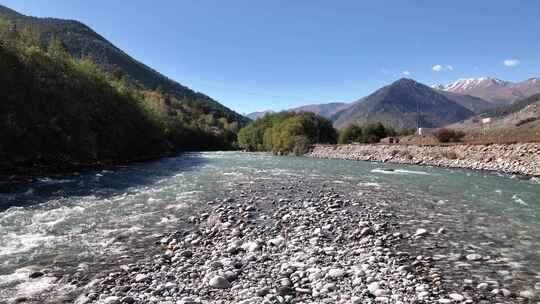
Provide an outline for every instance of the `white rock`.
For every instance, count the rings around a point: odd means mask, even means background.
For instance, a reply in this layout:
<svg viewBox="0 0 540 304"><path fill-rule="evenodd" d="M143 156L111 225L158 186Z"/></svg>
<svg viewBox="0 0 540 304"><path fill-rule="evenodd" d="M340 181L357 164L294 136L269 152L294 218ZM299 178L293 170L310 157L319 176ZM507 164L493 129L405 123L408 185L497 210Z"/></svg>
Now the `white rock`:
<svg viewBox="0 0 540 304"><path fill-rule="evenodd" d="M482 256L478 254L470 254L466 256L466 259L470 261L477 261L482 259Z"/></svg>
<svg viewBox="0 0 540 304"><path fill-rule="evenodd" d="M344 276L345 274L345 273L343 269L333 268L335 269L330 269L327 274L329 278L340 278Z"/></svg>
<svg viewBox="0 0 540 304"><path fill-rule="evenodd" d="M116 296L110 296L106 298L103 301L104 304L113 304L120 303L120 298Z"/></svg>
<svg viewBox="0 0 540 304"><path fill-rule="evenodd" d="M256 242L251 242L253 241L249 242L243 243L241 247L245 250L249 252L252 252L259 251L261 248L260 244Z"/></svg>
<svg viewBox="0 0 540 304"><path fill-rule="evenodd" d="M484 290L488 288L490 286L486 283L481 283L477 285L477 289Z"/></svg>
<svg viewBox="0 0 540 304"><path fill-rule="evenodd" d="M209 281L209 285L212 287L220 289L225 289L230 288L230 284L228 280L221 276L215 276Z"/></svg>
<svg viewBox="0 0 540 304"><path fill-rule="evenodd" d="M279 246L284 243L285 239L283 237L279 236L279 237L272 239L271 239L267 241L269 245L278 246Z"/></svg>
<svg viewBox="0 0 540 304"><path fill-rule="evenodd" d="M534 297L534 292L530 290L524 290L519 293L519 296L524 298L531 299Z"/></svg>
<svg viewBox="0 0 540 304"><path fill-rule="evenodd" d="M138 282L145 280L148 276L144 274L137 274L135 277L135 281Z"/></svg>
<svg viewBox="0 0 540 304"><path fill-rule="evenodd" d="M463 301L465 297L460 294L455 293L451 293L450 295L449 293L449 297L455 301Z"/></svg>
<svg viewBox="0 0 540 304"><path fill-rule="evenodd" d="M422 236L426 235L428 231L427 230L423 228L419 228L415 233L415 236Z"/></svg>
<svg viewBox="0 0 540 304"><path fill-rule="evenodd" d="M368 290L371 294L375 295L375 293L376 291L381 289L380 286L379 282L373 282L367 285L368 289Z"/></svg>

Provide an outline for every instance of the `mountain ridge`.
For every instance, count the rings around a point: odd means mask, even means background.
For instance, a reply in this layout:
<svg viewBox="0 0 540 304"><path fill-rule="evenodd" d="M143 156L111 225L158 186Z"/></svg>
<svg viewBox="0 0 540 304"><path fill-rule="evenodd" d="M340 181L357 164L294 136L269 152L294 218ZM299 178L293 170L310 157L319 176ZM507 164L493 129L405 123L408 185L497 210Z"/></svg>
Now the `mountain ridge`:
<svg viewBox="0 0 540 304"><path fill-rule="evenodd" d="M21 28L29 28L38 33L45 46L54 36L60 38L71 55L77 58L89 57L93 61L108 72L119 73L127 77L133 82L147 89L162 91L173 96L182 102L192 103L196 102L201 104L205 112L218 115L228 119L237 121L241 124L247 123L246 118L221 104L205 94L193 90L173 80L130 56L91 28L80 21L74 20L54 18L44 18L27 16L0 4L0 17L9 21Z"/></svg>
<svg viewBox="0 0 540 304"><path fill-rule="evenodd" d="M448 84L436 84L431 87L442 91L470 95L484 99L498 105L508 105L516 101L530 96L535 94L540 93L540 78L534 77L518 82L505 81L497 78L484 76L485 77L473 78L462 78Z"/></svg>

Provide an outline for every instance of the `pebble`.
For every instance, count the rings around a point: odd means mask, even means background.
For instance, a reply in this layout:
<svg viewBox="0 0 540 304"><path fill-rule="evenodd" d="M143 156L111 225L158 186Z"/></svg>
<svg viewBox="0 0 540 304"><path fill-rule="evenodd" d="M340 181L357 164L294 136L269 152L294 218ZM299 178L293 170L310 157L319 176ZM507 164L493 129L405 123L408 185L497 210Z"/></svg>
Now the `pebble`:
<svg viewBox="0 0 540 304"><path fill-rule="evenodd" d="M426 229L420 228L416 230L415 235L415 236L419 236L418 237L426 235L429 232Z"/></svg>
<svg viewBox="0 0 540 304"><path fill-rule="evenodd" d="M223 277L221 276L215 276L209 281L209 285L214 288L222 289L226 289L231 287L231 285L229 281Z"/></svg>

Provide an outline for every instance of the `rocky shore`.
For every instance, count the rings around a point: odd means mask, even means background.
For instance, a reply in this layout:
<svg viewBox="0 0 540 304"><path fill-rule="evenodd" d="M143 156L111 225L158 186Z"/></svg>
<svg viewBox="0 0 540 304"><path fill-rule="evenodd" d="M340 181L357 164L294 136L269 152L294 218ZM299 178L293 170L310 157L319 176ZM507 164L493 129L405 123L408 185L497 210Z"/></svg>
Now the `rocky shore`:
<svg viewBox="0 0 540 304"><path fill-rule="evenodd" d="M535 296L532 291L515 290L495 281L481 281L464 266L494 264L492 257L472 252L452 256L451 262L461 264L458 275L451 269L443 269L436 249L444 248L446 230L442 227L423 225L401 225L404 220L391 206L388 195L376 190L356 188L354 192L335 184L313 183L297 177L278 183L248 183L228 193L226 198L209 201L205 212L189 218L193 228L175 231L157 238L155 246L161 248L161 252L138 262L120 266L94 279L83 287L83 293L75 300L78 304L101 303L107 304L132 303L190 304L199 303L443 303L527 303Z"/></svg>
<svg viewBox="0 0 540 304"><path fill-rule="evenodd" d="M516 144L471 145L465 144L442 146L402 145L394 144L355 144L330 146L326 145L317 145L305 156L316 158L337 159L371 161L404 164L424 165L453 168L496 171L511 174L534 176L540 176L540 143L522 143Z"/></svg>

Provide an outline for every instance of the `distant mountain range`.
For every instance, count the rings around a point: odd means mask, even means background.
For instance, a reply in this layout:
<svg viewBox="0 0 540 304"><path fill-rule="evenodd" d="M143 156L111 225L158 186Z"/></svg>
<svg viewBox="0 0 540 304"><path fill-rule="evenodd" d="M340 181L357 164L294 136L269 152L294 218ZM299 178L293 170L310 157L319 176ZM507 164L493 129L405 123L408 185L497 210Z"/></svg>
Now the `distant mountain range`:
<svg viewBox="0 0 540 304"><path fill-rule="evenodd" d="M290 109L289 111L303 111L312 112L331 119L336 127L340 128L351 123L362 123L376 121L381 121L398 128L407 128L416 127L416 120L420 118L420 125L426 127L439 127L468 118L478 113L503 106L509 105L516 101L540 92L540 78L532 78L521 82L515 83L487 77L475 79L461 79L447 85L437 85L429 87L410 79L401 79L388 86L381 88L372 94L357 101L349 103L338 103L316 104ZM257 112L247 115L251 118L258 118L257 114L266 112ZM417 105L420 115L417 115Z"/></svg>
<svg viewBox="0 0 540 304"><path fill-rule="evenodd" d="M376 91L370 95L355 103L350 107L335 114L332 118L336 127L340 128L351 123L357 123L362 124L370 122L382 122L386 125L400 129L409 128L413 128L417 126L417 119L421 127L431 128L443 126L458 121L462 120L474 115L474 112L443 94L427 86L410 79L403 78Z"/></svg>
<svg viewBox="0 0 540 304"><path fill-rule="evenodd" d="M250 119L254 120L260 118L269 113L273 113L275 111L267 110L265 111L263 111L253 112L246 115L244 115Z"/></svg>
<svg viewBox="0 0 540 304"><path fill-rule="evenodd" d="M351 103L345 103L336 102L332 103L320 104L315 104L307 105L295 108L289 109L286 111L301 112L309 112L314 113L329 119L338 112L347 108L353 104ZM265 111L253 112L245 116L251 119L256 119L264 116L265 114L275 112L270 110Z"/></svg>
<svg viewBox="0 0 540 304"><path fill-rule="evenodd" d="M225 117L229 120L237 121L243 125L246 121L245 117L227 108L211 98L182 85L134 59L87 26L80 22L72 20L65 20L53 18L40 18L23 15L7 7L0 5L0 17L13 23L19 28L29 28L38 33L45 46L52 37L60 38L71 55L78 58L88 57L107 71L125 75L133 82L147 89L162 91L175 97L180 101L197 102L205 108L205 112L211 113L219 117Z"/></svg>
<svg viewBox="0 0 540 304"><path fill-rule="evenodd" d="M442 91L469 95L478 97L495 104L500 105L507 105L512 103L517 100L522 99L535 94L540 93L540 78L532 78L516 83L511 82L489 77L483 77L479 78L461 79L446 85L436 85L432 87Z"/></svg>
<svg viewBox="0 0 540 304"><path fill-rule="evenodd" d="M351 103L333 102L335 103L317 104L313 104L295 108L294 108L289 111L300 112L311 112L319 115L329 119L337 113L350 107L353 104Z"/></svg>

